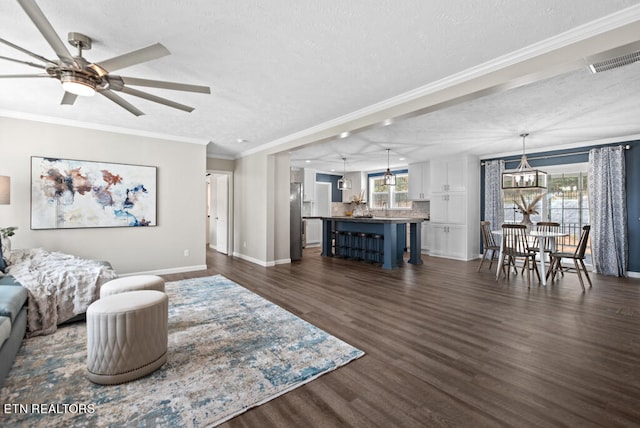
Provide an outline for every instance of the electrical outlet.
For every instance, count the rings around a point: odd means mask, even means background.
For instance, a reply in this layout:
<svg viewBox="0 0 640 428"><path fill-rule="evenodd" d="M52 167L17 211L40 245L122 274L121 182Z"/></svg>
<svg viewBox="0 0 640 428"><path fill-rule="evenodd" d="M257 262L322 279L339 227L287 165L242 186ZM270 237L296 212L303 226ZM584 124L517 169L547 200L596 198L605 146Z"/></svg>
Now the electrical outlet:
<svg viewBox="0 0 640 428"><path fill-rule="evenodd" d="M187 249L185 249L183 253L185 257L188 257L190 255L190 251Z"/></svg>

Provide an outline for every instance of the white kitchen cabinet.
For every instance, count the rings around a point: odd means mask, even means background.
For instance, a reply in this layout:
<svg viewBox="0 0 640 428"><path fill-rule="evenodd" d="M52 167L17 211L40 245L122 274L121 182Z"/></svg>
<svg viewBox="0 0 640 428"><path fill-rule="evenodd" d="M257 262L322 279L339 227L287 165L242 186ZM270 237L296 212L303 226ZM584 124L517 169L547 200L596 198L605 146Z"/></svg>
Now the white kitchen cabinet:
<svg viewBox="0 0 640 428"><path fill-rule="evenodd" d="M346 189L342 191L342 202L347 203L352 201L354 196L360 195L364 190L364 201L366 201L368 197L367 192L368 183L367 182L367 174L363 172L349 172L344 175L346 179L350 179L352 182L352 189Z"/></svg>
<svg viewBox="0 0 640 428"><path fill-rule="evenodd" d="M430 200L430 162L422 162L418 163L409 164L408 169L409 180L408 189L408 196L410 200Z"/></svg>
<svg viewBox="0 0 640 428"><path fill-rule="evenodd" d="M473 156L461 156L456 158L436 159L430 159L431 196L430 201L430 223L428 238L429 251L430 255L466 260L476 259L479 255L480 235L480 200L479 191L480 171L479 160Z"/></svg>
<svg viewBox="0 0 640 428"><path fill-rule="evenodd" d="M306 219L305 222L305 243L307 247L320 246L322 243L322 220L318 219Z"/></svg>
<svg viewBox="0 0 640 428"><path fill-rule="evenodd" d="M436 194L431 198L430 209L430 219L434 222L438 222L460 224L465 224L467 215L466 208L467 197L466 193L448 193L446 194Z"/></svg>
<svg viewBox="0 0 640 428"><path fill-rule="evenodd" d="M429 238L429 234L430 222L428 221L424 221L423 223L422 221L421 232L421 253L426 254L430 253L429 252L429 243L430 245Z"/></svg>
<svg viewBox="0 0 640 428"><path fill-rule="evenodd" d="M304 172L303 193L303 202L311 202L315 201L315 192L316 174L316 170L304 168Z"/></svg>
<svg viewBox="0 0 640 428"><path fill-rule="evenodd" d="M441 256L463 260L468 260L467 243L467 227L463 225L457 225L439 224L431 223L428 237L429 241L429 254L435 256Z"/></svg>
<svg viewBox="0 0 640 428"><path fill-rule="evenodd" d="M431 193L464 192L467 188L468 166L466 157L460 157L462 158L443 160L433 161L429 167L430 173L430 179ZM479 174L476 180L479 181Z"/></svg>

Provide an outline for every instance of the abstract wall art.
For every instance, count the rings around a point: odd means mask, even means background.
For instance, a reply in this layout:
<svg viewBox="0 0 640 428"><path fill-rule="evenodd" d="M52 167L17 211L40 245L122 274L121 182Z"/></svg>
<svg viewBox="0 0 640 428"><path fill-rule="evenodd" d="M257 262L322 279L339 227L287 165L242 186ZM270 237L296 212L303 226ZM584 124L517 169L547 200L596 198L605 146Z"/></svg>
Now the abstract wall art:
<svg viewBox="0 0 640 428"><path fill-rule="evenodd" d="M31 229L40 229L156 226L157 167L41 157L33 156L31 160Z"/></svg>

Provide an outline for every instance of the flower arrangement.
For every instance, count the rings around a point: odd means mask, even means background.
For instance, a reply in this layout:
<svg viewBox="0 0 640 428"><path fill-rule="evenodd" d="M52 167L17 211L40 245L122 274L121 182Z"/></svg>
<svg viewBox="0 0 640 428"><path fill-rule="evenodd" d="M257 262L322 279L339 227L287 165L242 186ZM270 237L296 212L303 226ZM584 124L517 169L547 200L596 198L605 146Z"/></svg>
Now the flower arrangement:
<svg viewBox="0 0 640 428"><path fill-rule="evenodd" d="M360 194L352 196L352 202L356 204L357 205L363 204L364 202L364 195L365 191L363 189Z"/></svg>
<svg viewBox="0 0 640 428"><path fill-rule="evenodd" d="M537 195L528 203L526 201L524 196L521 191L520 194L521 203L515 199L514 201L519 211L524 215L538 214L538 212L535 208L537 203L543 198L544 194L545 193L541 193Z"/></svg>
<svg viewBox="0 0 640 428"><path fill-rule="evenodd" d="M14 227L12 226L10 227L0 228L0 235L3 239L4 238L10 237L15 235L15 233L14 231L18 229L18 227Z"/></svg>

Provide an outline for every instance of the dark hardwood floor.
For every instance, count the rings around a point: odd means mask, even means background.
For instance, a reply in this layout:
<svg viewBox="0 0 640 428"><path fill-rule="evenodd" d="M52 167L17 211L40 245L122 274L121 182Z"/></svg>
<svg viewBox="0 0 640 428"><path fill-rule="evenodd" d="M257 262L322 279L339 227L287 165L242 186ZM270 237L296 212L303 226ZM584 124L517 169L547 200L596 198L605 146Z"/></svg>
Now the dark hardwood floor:
<svg viewBox="0 0 640 428"><path fill-rule="evenodd" d="M532 285L529 289L521 275L497 282L488 268L476 273L478 262L462 262L425 256L423 266L406 264L398 270L386 271L377 266L342 259L320 257L318 249L307 249L301 262L265 268L209 250L206 271L164 276L167 281L219 273L366 352L365 356L225 423L223 427L429 427L433 426L470 427L640 427L640 280L592 275L593 287L582 293L576 274L570 274L548 286Z"/></svg>

